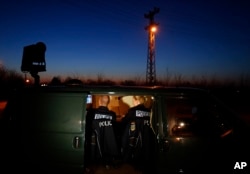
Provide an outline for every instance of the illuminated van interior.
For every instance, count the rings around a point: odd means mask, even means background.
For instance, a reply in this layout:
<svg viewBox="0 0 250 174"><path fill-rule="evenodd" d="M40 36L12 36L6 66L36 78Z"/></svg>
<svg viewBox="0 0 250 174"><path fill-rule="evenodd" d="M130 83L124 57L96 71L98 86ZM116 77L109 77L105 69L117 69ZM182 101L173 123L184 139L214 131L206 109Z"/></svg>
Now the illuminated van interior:
<svg viewBox="0 0 250 174"><path fill-rule="evenodd" d="M108 106L108 108L116 113L117 117L117 121L121 121L120 120L127 112L129 108L133 107L133 96L131 95L122 96L120 95L110 95L110 102ZM88 95L87 102L88 106L86 107L98 108L98 100L100 96L101 95ZM151 108L152 106L153 101L153 97L151 96L145 96L146 102L145 101L145 105L147 108Z"/></svg>

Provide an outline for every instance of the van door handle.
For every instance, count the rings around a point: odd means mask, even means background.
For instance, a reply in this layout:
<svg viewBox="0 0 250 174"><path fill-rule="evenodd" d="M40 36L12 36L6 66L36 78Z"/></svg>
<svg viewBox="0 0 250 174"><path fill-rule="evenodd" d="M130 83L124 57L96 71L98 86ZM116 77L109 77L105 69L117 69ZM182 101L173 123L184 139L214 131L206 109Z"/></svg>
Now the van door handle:
<svg viewBox="0 0 250 174"><path fill-rule="evenodd" d="M77 136L75 138L74 136L73 143L73 147L77 149L80 148L81 144L80 139L81 141L81 138Z"/></svg>
<svg viewBox="0 0 250 174"><path fill-rule="evenodd" d="M169 140L165 139L164 144L164 149L165 153L167 151L169 151L170 145L170 144Z"/></svg>

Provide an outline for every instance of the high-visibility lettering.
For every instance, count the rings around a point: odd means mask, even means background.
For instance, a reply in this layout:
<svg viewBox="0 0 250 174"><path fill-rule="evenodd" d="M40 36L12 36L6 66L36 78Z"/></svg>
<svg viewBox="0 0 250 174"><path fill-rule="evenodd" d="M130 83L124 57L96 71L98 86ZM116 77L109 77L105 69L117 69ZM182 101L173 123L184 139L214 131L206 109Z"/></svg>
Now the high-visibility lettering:
<svg viewBox="0 0 250 174"><path fill-rule="evenodd" d="M149 117L150 116L150 112L138 110L136 110L136 117Z"/></svg>
<svg viewBox="0 0 250 174"><path fill-rule="evenodd" d="M150 125L149 120L144 120L144 125L150 126L148 125Z"/></svg>
<svg viewBox="0 0 250 174"><path fill-rule="evenodd" d="M95 114L94 120L95 119L107 119L112 120L112 116L108 115L100 114Z"/></svg>
<svg viewBox="0 0 250 174"><path fill-rule="evenodd" d="M99 127L103 127L112 126L112 124L110 120L108 121L103 121L99 122Z"/></svg>

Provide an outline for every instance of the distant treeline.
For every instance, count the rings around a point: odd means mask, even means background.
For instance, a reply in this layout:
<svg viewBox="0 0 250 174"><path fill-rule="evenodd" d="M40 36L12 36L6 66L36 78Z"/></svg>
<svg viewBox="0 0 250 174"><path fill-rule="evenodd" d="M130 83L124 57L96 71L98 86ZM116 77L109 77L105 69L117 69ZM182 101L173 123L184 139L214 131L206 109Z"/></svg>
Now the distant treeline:
<svg viewBox="0 0 250 174"><path fill-rule="evenodd" d="M207 78L203 76L199 78L193 78L192 80L188 80L184 79L182 75L171 76L168 74L165 75L167 76L157 80L155 84L146 84L145 78L136 76L131 79L122 80L118 81L110 80L109 78L105 78L103 74L97 74L96 78L92 79L87 78L69 77L63 79L59 76L55 76L50 80L46 82L39 82L42 84L54 86L61 85L99 85L112 86L116 85L133 86L145 86L149 85L164 86L177 86L196 87L208 89L228 89L232 90L236 89L241 89L248 90L250 86L250 76L242 75L237 81L229 80L220 80L215 78ZM25 82L26 79L22 73L19 73L14 70L10 70L0 65L0 83L1 89L0 94L0 98L4 98L8 96L9 92L13 89L23 87L28 85L31 86L33 85L33 81Z"/></svg>

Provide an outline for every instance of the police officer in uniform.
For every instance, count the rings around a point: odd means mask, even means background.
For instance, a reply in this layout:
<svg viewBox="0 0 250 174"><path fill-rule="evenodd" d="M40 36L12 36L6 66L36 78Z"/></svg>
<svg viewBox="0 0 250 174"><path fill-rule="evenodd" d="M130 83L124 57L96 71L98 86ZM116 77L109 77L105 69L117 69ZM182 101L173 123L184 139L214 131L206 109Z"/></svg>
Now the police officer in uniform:
<svg viewBox="0 0 250 174"><path fill-rule="evenodd" d="M122 121L125 126L125 130L122 139L122 154L124 162L131 164L137 169L142 170L143 173L150 172L152 164L151 163L152 156L154 152L154 134L151 128L150 123L150 113L151 115L150 109L145 107L145 96L133 96L134 107L130 108L125 116Z"/></svg>
<svg viewBox="0 0 250 174"><path fill-rule="evenodd" d="M99 97L99 106L97 109L93 109L89 111L86 117L87 117L87 124L92 125L90 126L88 132L90 133L89 137L85 137L89 140L85 140L90 144L86 147L90 147L90 152L89 156L91 160L90 164L99 165L99 164L104 165L108 168L112 165L114 160L118 157L118 150L117 143L114 131L114 126L116 123L116 113L108 109L108 105L110 101L110 99L108 95L104 95ZM88 160L90 159L85 159Z"/></svg>

